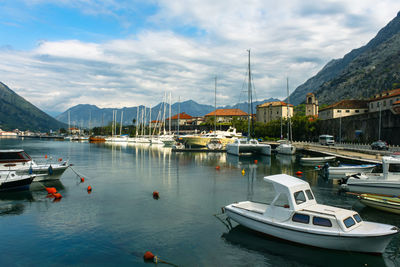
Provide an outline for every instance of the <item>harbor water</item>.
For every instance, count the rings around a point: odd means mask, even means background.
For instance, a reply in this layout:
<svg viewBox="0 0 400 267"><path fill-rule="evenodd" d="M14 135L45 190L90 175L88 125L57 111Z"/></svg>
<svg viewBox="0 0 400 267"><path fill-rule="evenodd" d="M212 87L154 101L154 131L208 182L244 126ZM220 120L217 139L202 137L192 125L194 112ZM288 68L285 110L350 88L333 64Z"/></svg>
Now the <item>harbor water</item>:
<svg viewBox="0 0 400 267"><path fill-rule="evenodd" d="M333 251L294 244L264 236L233 223L231 230L225 223L221 207L236 201L251 200L265 202L271 201L273 196L272 186L262 180L264 176L282 173L293 175L298 171L303 171L302 179L309 182L319 203L357 210L363 219L400 226L400 216L365 207L354 197L340 192L338 186L320 176L315 166L300 166L299 157L281 155L246 157L229 156L224 153L207 153L171 152L170 148L136 144L98 144L32 139L16 139L0 139L0 149L22 148L35 159L41 161L63 159L73 164L72 168L66 170L57 182L33 183L28 191L0 193L0 266L151 266L155 263L144 262L143 256L146 251L150 251L160 259L178 266L398 266L400 262L400 235L393 239L382 256L378 256L342 251ZM43 186L54 186L63 197L58 203L48 196ZM160 197L157 201L151 194L158 190ZM93 188L91 193L86 192L89 185ZM81 182L79 175L84 177L85 181Z"/></svg>

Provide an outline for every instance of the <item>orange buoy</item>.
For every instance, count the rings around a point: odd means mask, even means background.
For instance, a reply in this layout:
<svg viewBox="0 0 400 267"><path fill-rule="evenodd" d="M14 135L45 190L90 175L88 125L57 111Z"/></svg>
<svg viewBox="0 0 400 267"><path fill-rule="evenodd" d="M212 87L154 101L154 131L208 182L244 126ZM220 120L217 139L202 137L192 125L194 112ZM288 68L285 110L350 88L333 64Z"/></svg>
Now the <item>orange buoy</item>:
<svg viewBox="0 0 400 267"><path fill-rule="evenodd" d="M321 165L316 166L319 168L321 168Z"/></svg>
<svg viewBox="0 0 400 267"><path fill-rule="evenodd" d="M59 158L58 161L61 162L62 160L62 158Z"/></svg>
<svg viewBox="0 0 400 267"><path fill-rule="evenodd" d="M47 158L47 153L45 156L46 160Z"/></svg>
<svg viewBox="0 0 400 267"><path fill-rule="evenodd" d="M84 177L81 177L80 180L82 184L85 180Z"/></svg>
<svg viewBox="0 0 400 267"><path fill-rule="evenodd" d="M52 194L57 193L57 192L56 188L52 187L46 188L48 187L45 188L48 193L48 194Z"/></svg>
<svg viewBox="0 0 400 267"><path fill-rule="evenodd" d="M218 165L214 168L216 168L216 170L220 170L220 166Z"/></svg>
<svg viewBox="0 0 400 267"><path fill-rule="evenodd" d="M91 193L92 189L92 187L90 186L87 187L87 192L90 193Z"/></svg>
<svg viewBox="0 0 400 267"><path fill-rule="evenodd" d="M155 256L150 251L146 251L143 257L145 261L153 261Z"/></svg>
<svg viewBox="0 0 400 267"><path fill-rule="evenodd" d="M51 195L53 195L55 199L61 199L62 197L63 196L59 193L54 193Z"/></svg>
<svg viewBox="0 0 400 267"><path fill-rule="evenodd" d="M153 194L153 198L155 199L159 199L160 195L159 197L159 192L158 191L154 191Z"/></svg>
<svg viewBox="0 0 400 267"><path fill-rule="evenodd" d="M301 176L302 174L302 172L301 171L298 171L297 170L296 175Z"/></svg>
<svg viewBox="0 0 400 267"><path fill-rule="evenodd" d="M254 163L257 164L258 162L258 160L254 160Z"/></svg>

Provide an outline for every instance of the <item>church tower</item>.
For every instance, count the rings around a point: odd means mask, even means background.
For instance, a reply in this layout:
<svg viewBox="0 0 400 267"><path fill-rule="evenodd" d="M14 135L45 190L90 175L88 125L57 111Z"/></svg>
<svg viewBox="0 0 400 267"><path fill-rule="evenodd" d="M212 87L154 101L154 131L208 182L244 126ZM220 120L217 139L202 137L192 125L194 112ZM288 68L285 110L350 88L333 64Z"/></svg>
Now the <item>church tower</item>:
<svg viewBox="0 0 400 267"><path fill-rule="evenodd" d="M307 93L306 98L306 110L305 115L308 116L318 116L318 101L313 93Z"/></svg>

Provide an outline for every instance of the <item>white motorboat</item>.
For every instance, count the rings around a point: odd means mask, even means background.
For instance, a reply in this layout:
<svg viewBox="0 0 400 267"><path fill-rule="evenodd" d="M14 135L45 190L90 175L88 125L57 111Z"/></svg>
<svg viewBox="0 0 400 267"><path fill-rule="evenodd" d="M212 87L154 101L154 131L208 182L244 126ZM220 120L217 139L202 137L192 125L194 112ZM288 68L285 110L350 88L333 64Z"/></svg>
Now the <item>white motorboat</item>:
<svg viewBox="0 0 400 267"><path fill-rule="evenodd" d="M264 177L265 181L272 183L276 194L271 204L248 201L239 202L227 205L224 209L228 217L242 225L251 229L280 239L311 246L337 250L354 251L367 253L382 254L390 241L399 231L397 227L385 224L363 221L357 212L336 207L318 204L315 199L308 183L300 179L284 174L280 174Z"/></svg>
<svg viewBox="0 0 400 267"><path fill-rule="evenodd" d="M331 162L335 160L337 158L334 156L328 156L324 157L303 157L300 159L300 163L303 165L319 165L323 164L327 162Z"/></svg>
<svg viewBox="0 0 400 267"><path fill-rule="evenodd" d="M176 143L172 145L172 149L176 149L178 150L185 149L185 145L184 144L180 142L176 142Z"/></svg>
<svg viewBox="0 0 400 267"><path fill-rule="evenodd" d="M129 138L129 136L127 135L116 135L114 136L113 136L105 138L105 141L108 142L128 142Z"/></svg>
<svg viewBox="0 0 400 267"><path fill-rule="evenodd" d="M47 161L41 164L32 159L24 150L20 149L11 149L9 150L0 150L0 171L11 171L26 172L38 174L49 174L46 176L39 176L35 178L35 181L44 180L59 179L61 174L67 169L70 165L67 160L62 162L62 159L59 159L59 162L53 162Z"/></svg>
<svg viewBox="0 0 400 267"><path fill-rule="evenodd" d="M279 154L294 155L296 151L296 147L290 143L283 143L276 147L276 150Z"/></svg>
<svg viewBox="0 0 400 267"><path fill-rule="evenodd" d="M353 173L371 173L372 171L376 166L375 164L371 164L353 165L348 165L344 164L336 167L332 166L328 166L327 169L328 174L331 175L339 176L340 175L345 176L346 174Z"/></svg>
<svg viewBox="0 0 400 267"><path fill-rule="evenodd" d="M15 190L20 190L29 189L29 187L33 180L37 175L35 174L26 174L20 175L15 172L17 171L0 171L0 191Z"/></svg>
<svg viewBox="0 0 400 267"><path fill-rule="evenodd" d="M226 146L227 153L238 156L242 154L254 154L271 155L271 146L267 144L259 144L258 140L253 139L241 138L239 139L234 139L236 140L232 143L228 144Z"/></svg>
<svg viewBox="0 0 400 267"><path fill-rule="evenodd" d="M346 178L341 179L341 185L343 189L355 192L368 193L375 194L396 195L400 195L400 156L396 155L390 156L382 157L382 173L350 173L346 175Z"/></svg>

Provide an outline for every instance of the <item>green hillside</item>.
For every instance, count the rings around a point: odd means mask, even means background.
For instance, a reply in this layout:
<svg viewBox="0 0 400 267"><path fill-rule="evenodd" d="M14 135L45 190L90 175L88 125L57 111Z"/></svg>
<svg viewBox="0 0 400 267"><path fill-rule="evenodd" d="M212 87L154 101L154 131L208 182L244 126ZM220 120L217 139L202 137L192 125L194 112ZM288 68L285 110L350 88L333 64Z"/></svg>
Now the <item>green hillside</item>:
<svg viewBox="0 0 400 267"><path fill-rule="evenodd" d="M4 84L0 82L0 128L4 130L11 130L16 129L23 130L42 131L55 130L68 127L63 123L58 121L33 105L20 96L18 95Z"/></svg>

